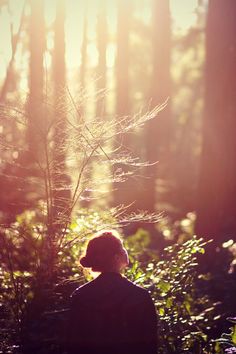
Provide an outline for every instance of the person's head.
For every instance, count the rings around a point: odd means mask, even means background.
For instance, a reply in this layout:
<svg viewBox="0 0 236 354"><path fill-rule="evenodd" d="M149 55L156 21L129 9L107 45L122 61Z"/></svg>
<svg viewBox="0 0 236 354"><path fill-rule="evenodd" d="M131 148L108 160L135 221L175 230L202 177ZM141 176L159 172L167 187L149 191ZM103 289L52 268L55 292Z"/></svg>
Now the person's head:
<svg viewBox="0 0 236 354"><path fill-rule="evenodd" d="M85 256L80 259L80 262L83 267L90 268L95 272L119 272L128 265L128 255L126 250L123 246L122 240L120 239L119 234L115 231L103 231L96 234L88 243Z"/></svg>

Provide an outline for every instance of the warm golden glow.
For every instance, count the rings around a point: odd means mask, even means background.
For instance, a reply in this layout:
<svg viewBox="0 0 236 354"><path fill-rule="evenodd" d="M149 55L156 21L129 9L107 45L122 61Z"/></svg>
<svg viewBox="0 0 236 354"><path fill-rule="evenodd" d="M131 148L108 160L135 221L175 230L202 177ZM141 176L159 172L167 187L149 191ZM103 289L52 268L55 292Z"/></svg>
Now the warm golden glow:
<svg viewBox="0 0 236 354"><path fill-rule="evenodd" d="M80 0L76 1L72 0L66 0L66 23L65 27L66 35L66 61L68 69L78 68L81 61L81 56L82 34L85 9L87 3L88 27L88 38L89 42L88 51L88 65L97 66L97 57L98 55L95 41L96 39L96 24L97 14L99 7L99 0L95 0L88 2ZM10 35L11 24L14 34L18 31L22 10L24 4L24 0L10 0L9 7L5 6L1 9L0 18L0 31L1 35L0 52L1 63L0 70L0 80L4 79L7 67L11 57L11 33ZM197 0L170 0L172 15L174 22L174 29L180 31L184 31L194 23L195 19L194 10L197 4ZM116 0L109 0L107 3L107 20L111 39L111 43L108 43L107 52L107 66L110 67L114 66L116 49L112 39L115 35L116 27ZM51 26L55 18L56 0L45 1L45 20L47 27ZM142 16L144 21L150 21L150 1L145 2L147 8L145 10L139 0L137 0L136 12L139 17ZM21 67L25 70L27 65L24 62L28 57L22 58L22 53L17 53L16 66ZM50 51L53 47L53 35L51 31L47 34L47 50ZM45 57L45 66L50 66L51 62L50 56L46 52ZM21 50L18 47L18 52Z"/></svg>

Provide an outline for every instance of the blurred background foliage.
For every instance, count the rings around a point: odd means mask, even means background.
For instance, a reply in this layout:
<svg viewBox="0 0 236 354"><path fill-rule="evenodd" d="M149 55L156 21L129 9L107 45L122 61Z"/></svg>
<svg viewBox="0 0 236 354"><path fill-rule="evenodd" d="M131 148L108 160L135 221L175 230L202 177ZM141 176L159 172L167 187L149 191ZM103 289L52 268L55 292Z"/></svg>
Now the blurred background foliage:
<svg viewBox="0 0 236 354"><path fill-rule="evenodd" d="M235 138L236 96L236 2L219 0L129 0L49 0L6 0L0 2L0 28L3 39L0 44L0 184L1 191L0 208L0 279L0 353L63 353L63 340L69 295L79 285L92 278L91 273L83 272L79 265L79 260L88 239L97 231L103 229L117 229L121 232L130 255L130 266L126 273L127 277L151 291L158 313L159 353L222 353L235 351L235 326L230 329L226 318L231 318L233 325L236 308L235 302L236 226L235 210L236 186L236 142Z"/></svg>

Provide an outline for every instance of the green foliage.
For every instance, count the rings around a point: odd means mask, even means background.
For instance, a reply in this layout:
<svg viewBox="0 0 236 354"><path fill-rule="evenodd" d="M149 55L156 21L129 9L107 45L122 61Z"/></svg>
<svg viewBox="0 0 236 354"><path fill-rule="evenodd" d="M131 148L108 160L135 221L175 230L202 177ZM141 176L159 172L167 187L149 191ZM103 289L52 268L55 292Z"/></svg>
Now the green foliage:
<svg viewBox="0 0 236 354"><path fill-rule="evenodd" d="M16 221L7 227L2 226L0 230L0 246L1 250L0 259L0 320L2 324L0 332L0 351L6 352L14 344L21 340L22 333L25 331L29 341L41 342L39 335L45 336L45 328L40 327L45 320L42 314L46 311L60 310L65 304L63 297L68 296L78 284L85 281L85 277L79 265L79 259L87 239L95 232L105 227L117 227L117 224L111 212L103 212L80 210L75 216L73 222L69 223L67 229L58 233L50 233L46 223L45 205L41 203L36 210L28 210L16 217ZM69 281L62 287L61 285L65 280ZM49 322L46 321L46 328L51 319L49 315ZM59 290L60 286L64 291Z"/></svg>
<svg viewBox="0 0 236 354"><path fill-rule="evenodd" d="M230 332L228 333L223 333L219 339L215 341L215 352L218 353L226 353L231 354L236 353L236 317L232 318L228 318L228 320L234 325L230 328Z"/></svg>
<svg viewBox="0 0 236 354"><path fill-rule="evenodd" d="M7 351L9 347L22 343L22 336L26 339L31 351L36 353L39 346L42 353L54 353L60 347L61 331L66 315L63 311L68 305L67 301L72 291L80 284L90 279L91 275L83 272L79 264L79 260L87 241L96 231L106 228L118 228L119 223L115 214L111 211L80 210L68 226L64 233L53 234L52 240L45 223L45 213L43 204L35 211L29 210L17 217L16 221L7 228L2 227L0 231L1 261L0 276L1 283L0 290L0 320L3 325L0 332L1 340L0 350ZM198 256L204 257L204 241L193 236L193 225L194 219L191 215L173 226L162 219L158 228L165 235L172 233L176 236L177 242L165 248L163 252L157 250L155 236L143 229L139 229L135 234L124 238L124 242L130 256L130 266L126 271L126 277L149 290L155 303L158 315L158 335L159 341L158 352L163 354L176 353L212 353L222 346L220 341L213 344L209 342L208 330L213 326L215 318L215 304L200 288L199 281L208 283L208 276L199 274L198 265ZM235 341L235 332L231 332L231 342ZM53 273L50 272L50 266L53 266Z"/></svg>
<svg viewBox="0 0 236 354"><path fill-rule="evenodd" d="M157 309L159 320L158 328L159 346L159 353L180 353L184 352L195 353L203 353L207 345L207 336L205 332L206 327L210 325L214 311L214 305L207 296L199 298L196 283L198 279L197 265L197 254L204 254L204 244L202 239L197 239L195 236L182 244L175 244L166 248L161 256L149 249L151 239L143 230L139 230L136 235L129 237L126 241L126 246L131 252L131 267L127 272L127 276L136 283L150 290ZM140 263L140 255L147 259ZM143 242L138 243L141 237Z"/></svg>

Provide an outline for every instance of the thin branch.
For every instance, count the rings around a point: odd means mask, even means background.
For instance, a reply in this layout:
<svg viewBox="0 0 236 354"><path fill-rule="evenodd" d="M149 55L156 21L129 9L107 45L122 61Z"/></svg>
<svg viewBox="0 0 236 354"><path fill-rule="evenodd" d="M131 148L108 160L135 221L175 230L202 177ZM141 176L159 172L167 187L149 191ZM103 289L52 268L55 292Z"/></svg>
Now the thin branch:
<svg viewBox="0 0 236 354"><path fill-rule="evenodd" d="M74 100L67 86L67 90L71 101L78 114L79 114L78 109L75 104ZM99 143L99 147L109 161L110 158L109 157L101 145ZM85 127L89 133L90 133L93 138L94 138L94 135L93 134L87 125L85 123Z"/></svg>

